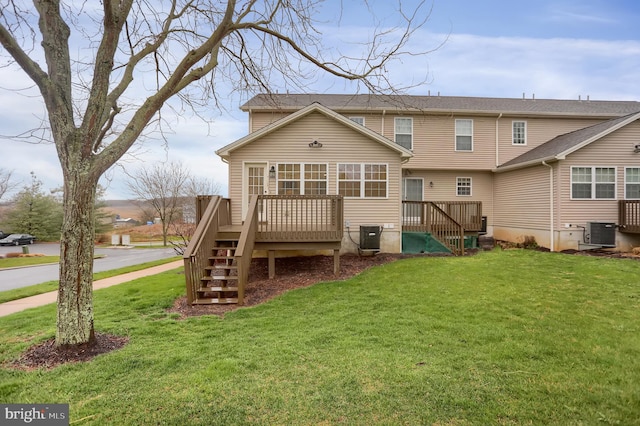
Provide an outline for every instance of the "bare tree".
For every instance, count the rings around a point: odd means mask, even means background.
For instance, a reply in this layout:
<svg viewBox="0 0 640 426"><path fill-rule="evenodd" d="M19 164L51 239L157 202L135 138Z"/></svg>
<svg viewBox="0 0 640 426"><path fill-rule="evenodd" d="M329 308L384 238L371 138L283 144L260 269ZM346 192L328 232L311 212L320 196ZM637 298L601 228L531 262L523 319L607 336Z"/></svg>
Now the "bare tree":
<svg viewBox="0 0 640 426"><path fill-rule="evenodd" d="M151 206L154 216L159 218L162 226L163 245L167 247L167 238L169 226L182 214L182 209L185 202L185 185L191 178L185 167L180 162L170 162L168 163L159 163L151 167L143 167L128 181L127 186L138 201L146 205Z"/></svg>
<svg viewBox="0 0 640 426"><path fill-rule="evenodd" d="M13 181L12 178L13 172L0 168L0 201L3 197L14 189L18 187L18 183Z"/></svg>
<svg viewBox="0 0 640 426"><path fill-rule="evenodd" d="M207 0L66 2L58 0L35 0L32 6L17 0L0 0L0 43L10 66L18 65L35 84L44 102L51 140L55 143L64 178L64 220L62 226L56 345L73 345L95 341L92 289L96 187L101 176L123 156L141 136L154 129L162 131L164 112L174 97L195 108L217 102L221 92L239 90L272 92L273 83L301 89L316 70L344 79L360 82L364 88L372 92L389 91L395 89L384 69L390 61L403 56L421 54L404 50L409 38L427 19L429 11L420 3L416 10L406 11L399 0L397 6L398 25L395 29L379 26L367 42L358 46L358 55L322 44L321 35L314 18L321 0L238 0L216 1Z"/></svg>

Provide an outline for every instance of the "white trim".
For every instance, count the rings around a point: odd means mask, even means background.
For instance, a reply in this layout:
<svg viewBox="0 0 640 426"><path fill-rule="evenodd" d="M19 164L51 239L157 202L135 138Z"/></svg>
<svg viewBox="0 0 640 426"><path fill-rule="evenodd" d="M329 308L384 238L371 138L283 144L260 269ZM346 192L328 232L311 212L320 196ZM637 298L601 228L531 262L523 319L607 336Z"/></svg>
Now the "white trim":
<svg viewBox="0 0 640 426"><path fill-rule="evenodd" d="M405 196L406 195L405 188L405 181L408 180L417 180L422 181L421 187L422 189L421 195L421 199L417 201L424 201L425 195L425 183L424 185L425 178L421 177L402 177L402 189L401 198L402 202L407 200Z"/></svg>
<svg viewBox="0 0 640 426"><path fill-rule="evenodd" d="M640 166L625 166L624 169L624 186L623 193L624 191L623 199L628 200L639 200L640 198L640 197L636 198L627 198L627 183L628 185L627 178L627 170L632 169L636 169L640 170ZM640 186L640 182L631 182L631 184L638 185Z"/></svg>
<svg viewBox="0 0 640 426"><path fill-rule="evenodd" d="M224 159L228 159L233 151L277 130L282 128L291 123L314 112L320 113L360 133L372 140L397 152L404 161L414 156L412 152L406 149L378 133L373 131L350 120L346 117L332 110L317 103L314 103L293 113L252 133L241 138L215 151L217 155ZM253 108L257 110L260 108Z"/></svg>
<svg viewBox="0 0 640 426"><path fill-rule="evenodd" d="M305 165L324 165L326 168L325 174L326 173L324 181L325 181L326 193L322 195L329 195L329 163L319 162L279 162L275 164L276 177L275 182L275 190L276 194L280 195L279 188L279 184L280 180L279 175L279 165L300 165L300 177L298 180L290 179L283 179L283 181L295 181L299 182L300 188L300 195L306 195L305 174ZM322 180L316 179L311 179L310 182L322 182Z"/></svg>
<svg viewBox="0 0 640 426"><path fill-rule="evenodd" d="M414 140L413 121L413 117L399 116L401 117L394 117L394 141L398 146L402 147L411 151L413 150ZM405 133L399 133L397 130L397 124L398 120L410 120L411 130L409 134ZM410 135L411 137L411 147L409 148L404 147L397 142L397 136L399 135Z"/></svg>
<svg viewBox="0 0 640 426"><path fill-rule="evenodd" d="M512 145L515 146L526 146L527 144L527 121L525 120L512 120L511 128L512 132L511 133L511 137ZM514 127L515 123L523 123L524 125L524 133L523 137L524 141L523 143L515 143L515 136Z"/></svg>
<svg viewBox="0 0 640 426"><path fill-rule="evenodd" d="M617 183L618 179L617 174L617 166L599 165L593 166L578 165L570 167L570 200L581 201L614 201L618 199L617 194ZM575 198L573 192L573 186L574 182L573 179L574 175L573 170L577 168L591 169L591 182L589 183L591 186L591 194L590 198ZM614 198L596 198L596 187L598 183L602 184L607 182L596 182L596 169L614 169ZM588 182L575 182L585 184Z"/></svg>
<svg viewBox="0 0 640 426"><path fill-rule="evenodd" d="M360 176L359 180L360 184L360 196L344 196L345 199L363 199L361 200L389 199L389 189L390 169L388 163L366 162L359 163L357 162L343 162L339 163L336 163L336 194L340 195L339 185L341 181L339 176L340 174L340 165L356 165L360 166ZM374 166L385 166L386 170L385 190L386 196L384 197L369 197L365 196L365 182L383 182L380 180L365 180L365 165ZM358 181L355 179L352 179L343 181L352 182Z"/></svg>
<svg viewBox="0 0 640 426"><path fill-rule="evenodd" d="M352 121L363 126L365 126L365 117L363 116L351 116L347 117ZM362 123L360 123L357 121L355 120L362 120Z"/></svg>
<svg viewBox="0 0 640 426"><path fill-rule="evenodd" d="M244 221L248 208L248 167L263 167L264 171L263 178L263 193L267 194L269 190L269 178L268 174L269 164L268 162L252 161L242 161L242 179L241 198L242 196L241 205L241 216Z"/></svg>
<svg viewBox="0 0 640 426"><path fill-rule="evenodd" d="M457 176L456 179L456 196L459 197L471 197L473 194L473 178L469 176ZM462 187L459 185L459 179L468 179L469 181L469 193L468 195L459 193L459 189L462 188L466 188L466 186L462 186Z"/></svg>
<svg viewBox="0 0 640 426"><path fill-rule="evenodd" d="M454 127L454 148L455 152L474 152L474 120L469 118L460 118L455 120ZM467 150L468 149L458 149L458 136L471 136L471 149ZM471 123L471 135L463 134L458 135L458 123L463 121L467 121Z"/></svg>

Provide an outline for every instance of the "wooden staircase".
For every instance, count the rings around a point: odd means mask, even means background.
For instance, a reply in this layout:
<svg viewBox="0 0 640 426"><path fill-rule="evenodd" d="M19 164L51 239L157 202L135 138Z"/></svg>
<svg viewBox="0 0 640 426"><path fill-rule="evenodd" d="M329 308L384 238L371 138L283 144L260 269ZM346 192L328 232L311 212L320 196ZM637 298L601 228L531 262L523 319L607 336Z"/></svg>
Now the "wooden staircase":
<svg viewBox="0 0 640 426"><path fill-rule="evenodd" d="M205 275L200 279L201 285L196 291L197 294L193 304L234 304L238 303L238 264L235 254L240 236L240 232L220 232L216 239L214 247L212 249L212 256L209 257L209 266L205 267Z"/></svg>

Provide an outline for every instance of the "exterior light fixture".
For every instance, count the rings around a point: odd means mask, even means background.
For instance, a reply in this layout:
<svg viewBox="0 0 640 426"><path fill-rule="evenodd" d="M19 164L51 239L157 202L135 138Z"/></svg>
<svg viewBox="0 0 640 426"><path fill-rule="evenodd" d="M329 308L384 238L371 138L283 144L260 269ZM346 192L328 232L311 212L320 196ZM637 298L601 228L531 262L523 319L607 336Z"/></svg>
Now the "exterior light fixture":
<svg viewBox="0 0 640 426"><path fill-rule="evenodd" d="M321 143L316 140L315 140L307 145L311 148L321 148L323 146L322 143Z"/></svg>
<svg viewBox="0 0 640 426"><path fill-rule="evenodd" d="M434 184L433 181L430 181L429 184L430 188L433 188Z"/></svg>
<svg viewBox="0 0 640 426"><path fill-rule="evenodd" d="M275 166L272 165L269 170L269 178L271 179L275 179L276 175L276 173Z"/></svg>

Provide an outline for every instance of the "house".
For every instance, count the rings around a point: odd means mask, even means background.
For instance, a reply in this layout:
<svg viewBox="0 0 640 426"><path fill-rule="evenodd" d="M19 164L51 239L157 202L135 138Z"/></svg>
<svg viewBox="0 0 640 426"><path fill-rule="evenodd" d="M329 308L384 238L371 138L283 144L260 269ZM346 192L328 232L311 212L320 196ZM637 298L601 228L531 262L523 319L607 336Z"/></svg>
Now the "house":
<svg viewBox="0 0 640 426"><path fill-rule="evenodd" d="M229 200L225 215L229 224L245 224L249 215L255 215L258 245L261 238L272 259L275 246L266 244L266 223L281 230L310 225L316 207L295 207L290 203L310 198L339 197L340 213L329 208L331 218L325 225L336 231L330 246L334 253L360 251L374 230L378 251L391 252L443 250L462 251L469 237L472 242L481 230L496 239L519 242L529 239L554 251L598 247L628 248L640 244L640 101L618 101L480 98L463 97L298 94L268 94L255 96L240 108L248 114L248 135L215 152L229 165ZM280 240L277 247L291 250L298 247Z"/></svg>

